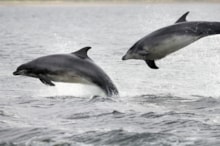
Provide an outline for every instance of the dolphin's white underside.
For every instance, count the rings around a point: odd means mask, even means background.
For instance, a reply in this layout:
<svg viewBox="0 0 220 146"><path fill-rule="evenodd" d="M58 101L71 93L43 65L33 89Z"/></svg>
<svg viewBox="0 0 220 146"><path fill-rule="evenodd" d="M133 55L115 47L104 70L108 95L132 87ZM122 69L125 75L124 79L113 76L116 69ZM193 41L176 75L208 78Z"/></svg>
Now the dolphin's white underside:
<svg viewBox="0 0 220 146"><path fill-rule="evenodd" d="M185 35L175 35L171 37L168 37L163 40L157 45L155 47L151 48L144 47L145 49L149 54L146 59L153 60L161 59L169 54L174 52L192 43L200 38L199 36Z"/></svg>
<svg viewBox="0 0 220 146"><path fill-rule="evenodd" d="M88 84L91 85L93 84L90 80L78 75L70 73L66 73L68 74L57 75L47 74L47 77L53 81L57 82L61 82L74 83Z"/></svg>

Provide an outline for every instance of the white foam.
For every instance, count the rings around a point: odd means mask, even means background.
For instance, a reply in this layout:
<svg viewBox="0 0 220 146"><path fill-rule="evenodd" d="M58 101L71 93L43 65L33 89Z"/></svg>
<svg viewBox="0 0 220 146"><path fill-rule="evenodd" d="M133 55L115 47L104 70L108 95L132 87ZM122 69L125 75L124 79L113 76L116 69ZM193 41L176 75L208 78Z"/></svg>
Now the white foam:
<svg viewBox="0 0 220 146"><path fill-rule="evenodd" d="M40 90L40 95L43 96L68 96L85 97L89 97L94 95L98 95L102 96L104 95L103 91L99 88L95 86L89 85L76 84L64 83L55 83L55 87L47 87L43 89Z"/></svg>

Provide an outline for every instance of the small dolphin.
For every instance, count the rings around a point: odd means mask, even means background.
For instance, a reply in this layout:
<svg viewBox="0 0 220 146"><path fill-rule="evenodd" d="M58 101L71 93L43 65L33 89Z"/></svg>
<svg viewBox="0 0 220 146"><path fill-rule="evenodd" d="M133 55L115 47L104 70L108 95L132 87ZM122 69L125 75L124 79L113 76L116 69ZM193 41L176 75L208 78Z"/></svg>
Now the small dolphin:
<svg viewBox="0 0 220 146"><path fill-rule="evenodd" d="M198 21L194 21L190 22L186 21L186 16L190 13L188 12L187 12L181 16L176 22L175 24L165 27L155 31L144 37L135 43L127 52L122 58L122 60L135 59L137 59L144 60L150 68L154 69L158 69L158 68L155 63L155 60L158 60L163 58L168 55L192 43L201 38L211 35L220 34L220 22L212 22Z"/></svg>
<svg viewBox="0 0 220 146"><path fill-rule="evenodd" d="M60 82L78 83L85 84L91 84L95 85L99 87L104 91L107 96L111 96L118 95L118 91L116 87L106 73L99 67L88 57L87 52L92 47L85 47L83 48L70 54L58 54L41 57L27 63L23 64L17 68L17 70L12 74L16 75L20 75L32 77L40 79L41 82L47 85L51 86L55 86L55 84L51 81Z"/></svg>

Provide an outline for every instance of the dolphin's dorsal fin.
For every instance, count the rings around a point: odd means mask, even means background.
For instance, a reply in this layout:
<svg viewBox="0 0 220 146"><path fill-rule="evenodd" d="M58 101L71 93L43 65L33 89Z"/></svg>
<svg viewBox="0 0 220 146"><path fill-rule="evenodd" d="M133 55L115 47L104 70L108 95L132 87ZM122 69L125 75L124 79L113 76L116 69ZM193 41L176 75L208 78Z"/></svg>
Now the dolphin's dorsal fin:
<svg viewBox="0 0 220 146"><path fill-rule="evenodd" d="M73 54L79 57L84 59L85 58L89 58L87 54L88 50L92 48L89 46L87 47L85 47L77 51L70 53Z"/></svg>
<svg viewBox="0 0 220 146"><path fill-rule="evenodd" d="M182 15L175 23L186 22L186 18L189 13L189 11L188 11Z"/></svg>

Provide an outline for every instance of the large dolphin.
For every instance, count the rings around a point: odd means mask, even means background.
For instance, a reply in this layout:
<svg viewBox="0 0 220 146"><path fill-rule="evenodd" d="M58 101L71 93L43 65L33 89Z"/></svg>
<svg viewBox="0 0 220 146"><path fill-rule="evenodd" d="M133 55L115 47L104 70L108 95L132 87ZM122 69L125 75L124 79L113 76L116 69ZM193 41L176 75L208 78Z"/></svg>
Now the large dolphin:
<svg viewBox="0 0 220 146"><path fill-rule="evenodd" d="M27 63L23 64L17 68L17 70L12 74L17 75L22 75L37 78L43 83L50 86L55 86L53 82L51 81L61 82L78 83L87 84L91 84L95 85L99 87L104 91L107 96L111 96L118 95L118 91L116 87L111 80L107 74L99 67L88 57L87 52L91 47L86 47L70 54L58 54L41 57Z"/></svg>
<svg viewBox="0 0 220 146"><path fill-rule="evenodd" d="M201 38L211 35L220 34L220 22L212 22L198 21L194 21L190 22L186 21L186 16L187 16L189 12L187 12L179 18L176 22L175 24L162 28L151 33L141 39L134 44L127 52L122 58L122 60L133 59L137 59L144 60L150 68L154 69L158 69L154 61L163 58L169 54L170 54L192 43Z"/></svg>

